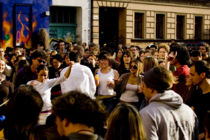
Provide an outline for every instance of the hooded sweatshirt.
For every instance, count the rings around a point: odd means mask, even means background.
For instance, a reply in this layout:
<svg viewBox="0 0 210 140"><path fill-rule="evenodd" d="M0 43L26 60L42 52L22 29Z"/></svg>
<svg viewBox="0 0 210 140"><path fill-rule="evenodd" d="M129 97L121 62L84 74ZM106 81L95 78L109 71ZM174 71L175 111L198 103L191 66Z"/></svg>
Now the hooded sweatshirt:
<svg viewBox="0 0 210 140"><path fill-rule="evenodd" d="M182 99L180 95L171 90L168 90L163 93L158 93L153 96L149 101L149 104L145 108L140 111L140 113L143 123L147 137L147 140L159 140L157 139L164 140L189 140L194 139L195 135L194 131L196 126L196 116L192 110L191 108L184 104Z"/></svg>

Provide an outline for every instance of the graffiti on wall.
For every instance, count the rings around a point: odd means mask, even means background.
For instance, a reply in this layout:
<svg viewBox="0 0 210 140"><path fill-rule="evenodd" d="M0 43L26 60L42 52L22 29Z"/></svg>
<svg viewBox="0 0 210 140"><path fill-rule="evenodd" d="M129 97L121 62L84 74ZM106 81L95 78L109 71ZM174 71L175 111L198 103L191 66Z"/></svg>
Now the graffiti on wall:
<svg viewBox="0 0 210 140"><path fill-rule="evenodd" d="M12 27L12 23L8 21L7 22L7 18L8 12L5 12L3 15L3 30L4 34L2 44L2 48L5 49L7 48L5 47L12 47L13 46L13 42Z"/></svg>
<svg viewBox="0 0 210 140"><path fill-rule="evenodd" d="M37 26L37 22L35 17L33 17L32 26L30 29L30 21L28 16L22 15L21 11L20 11L16 18L17 18L16 25L16 42L15 40L16 46L20 46L19 45L26 47L24 48L30 48L31 46L31 32L35 30ZM2 48L5 49L8 47L13 47L13 43L14 39L12 31L13 30L13 26L12 22L8 21L7 20L7 16L8 12L5 12L3 15L3 32L4 34L2 42Z"/></svg>

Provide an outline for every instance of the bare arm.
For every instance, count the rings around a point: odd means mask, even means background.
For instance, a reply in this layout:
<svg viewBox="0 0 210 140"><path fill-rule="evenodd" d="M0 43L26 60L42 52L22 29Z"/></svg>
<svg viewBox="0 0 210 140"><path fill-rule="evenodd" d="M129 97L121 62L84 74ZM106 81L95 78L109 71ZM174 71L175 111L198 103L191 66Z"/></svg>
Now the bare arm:
<svg viewBox="0 0 210 140"><path fill-rule="evenodd" d="M68 78L71 72L72 64L73 66L74 62L70 61L69 67L65 73L64 75L66 79L67 78Z"/></svg>

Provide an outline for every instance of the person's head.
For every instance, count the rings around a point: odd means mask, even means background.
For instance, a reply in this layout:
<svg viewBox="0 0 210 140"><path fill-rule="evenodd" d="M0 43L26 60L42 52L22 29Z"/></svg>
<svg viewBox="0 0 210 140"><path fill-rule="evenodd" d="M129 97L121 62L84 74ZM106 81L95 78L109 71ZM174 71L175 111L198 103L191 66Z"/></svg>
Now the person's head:
<svg viewBox="0 0 210 140"><path fill-rule="evenodd" d="M15 66L16 57L15 53L12 53L8 59L9 65L14 66Z"/></svg>
<svg viewBox="0 0 210 140"><path fill-rule="evenodd" d="M58 44L59 50L59 52L63 52L65 48L65 42L63 40L59 40Z"/></svg>
<svg viewBox="0 0 210 140"><path fill-rule="evenodd" d="M26 60L26 57L24 55L20 55L16 57L15 63L18 65L21 60Z"/></svg>
<svg viewBox="0 0 210 140"><path fill-rule="evenodd" d="M196 61L190 68L190 77L188 77L192 80L192 84L195 85L197 85L201 83L204 79L208 78L209 80L210 76L210 64L208 62L204 61Z"/></svg>
<svg viewBox="0 0 210 140"><path fill-rule="evenodd" d="M6 113L6 118L5 122L4 135L6 139L23 139L27 137L30 130L38 124L39 115L41 111L43 104L43 102L41 96L32 86L26 85L22 85L18 87L18 88L12 96L8 103Z"/></svg>
<svg viewBox="0 0 210 140"><path fill-rule="evenodd" d="M44 50L45 46L44 48L44 43L41 41L37 43L37 50L41 50L39 51Z"/></svg>
<svg viewBox="0 0 210 140"><path fill-rule="evenodd" d="M22 55L21 49L18 45L14 50L14 52L16 55L17 56Z"/></svg>
<svg viewBox="0 0 210 140"><path fill-rule="evenodd" d="M153 45L150 46L150 50L157 50L157 46L153 44Z"/></svg>
<svg viewBox="0 0 210 140"><path fill-rule="evenodd" d="M90 43L89 45L89 49L91 52L94 51L97 46L95 43Z"/></svg>
<svg viewBox="0 0 210 140"><path fill-rule="evenodd" d="M171 44L175 44L176 43L175 39L172 39L171 42Z"/></svg>
<svg viewBox="0 0 210 140"><path fill-rule="evenodd" d="M96 101L92 99L84 93L82 93L78 91L72 91L68 93L55 99L53 102L52 112L56 117L56 124L58 132L60 136L67 136L75 131L75 130L74 126L79 125L82 127L86 127L92 129L96 132L99 129L103 128L106 120L106 115L104 107Z"/></svg>
<svg viewBox="0 0 210 140"><path fill-rule="evenodd" d="M4 60L2 59L0 59L0 73L3 73L5 69L6 64Z"/></svg>
<svg viewBox="0 0 210 140"><path fill-rule="evenodd" d="M50 127L46 125L39 125L34 128L33 129L30 133L29 135L29 139L27 140L61 140L61 138L58 133L55 127Z"/></svg>
<svg viewBox="0 0 210 140"><path fill-rule="evenodd" d="M48 75L49 71L47 66L42 64L38 66L37 71L37 80L41 82L44 82L48 77Z"/></svg>
<svg viewBox="0 0 210 140"><path fill-rule="evenodd" d="M80 62L81 58L82 60L82 55L80 51L73 51L69 53L69 57L70 61L79 62Z"/></svg>
<svg viewBox="0 0 210 140"><path fill-rule="evenodd" d="M178 45L179 44L175 44L171 46L169 54L170 55L176 56L175 55L177 56L171 61L171 64L176 66L177 63L178 65L178 63L182 65L188 65L188 67L191 63L191 61L190 57L189 52L186 47Z"/></svg>
<svg viewBox="0 0 210 140"><path fill-rule="evenodd" d="M201 52L202 56L204 56L208 55L209 49L209 45L206 43L201 43L199 46L199 51Z"/></svg>
<svg viewBox="0 0 210 140"><path fill-rule="evenodd" d="M5 53L3 48L0 48L0 57L3 58L4 58Z"/></svg>
<svg viewBox="0 0 210 140"><path fill-rule="evenodd" d="M144 53L144 57L152 56L151 55L151 50L145 50Z"/></svg>
<svg viewBox="0 0 210 140"><path fill-rule="evenodd" d="M140 60L142 63L145 57L145 50L141 50L139 54L140 58Z"/></svg>
<svg viewBox="0 0 210 140"><path fill-rule="evenodd" d="M172 72L163 67L159 66L158 66L151 69L147 72L144 74L143 83L143 92L146 98L149 100L157 93L162 93L167 90L171 88L175 82L174 76L173 76Z"/></svg>
<svg viewBox="0 0 210 140"><path fill-rule="evenodd" d="M129 52L127 51L123 53L121 60L122 64L130 64L131 60L131 57Z"/></svg>
<svg viewBox="0 0 210 140"><path fill-rule="evenodd" d="M39 51L37 50L33 52L31 56L32 61L32 65L33 65L35 69L41 64L46 64L47 55L46 54L44 51Z"/></svg>
<svg viewBox="0 0 210 140"><path fill-rule="evenodd" d="M105 138L107 140L145 140L146 138L146 137L141 119L139 114L135 107L132 106L132 105L125 103L121 103L116 106L116 107L112 112L109 117L107 122L108 126L107 125L107 130Z"/></svg>
<svg viewBox="0 0 210 140"><path fill-rule="evenodd" d="M64 61L66 65L69 65L70 64L70 60L69 55L71 53L66 53L64 56Z"/></svg>
<svg viewBox="0 0 210 140"><path fill-rule="evenodd" d="M116 58L122 59L121 58L123 54L123 50L122 49L118 49L120 50L117 50Z"/></svg>
<svg viewBox="0 0 210 140"><path fill-rule="evenodd" d="M139 56L138 51L136 46L132 45L131 45L129 49L129 50L131 54L132 59L135 59Z"/></svg>
<svg viewBox="0 0 210 140"><path fill-rule="evenodd" d="M158 56L159 59L164 59L165 60L168 55L169 51L169 46L166 44L160 44L158 47L159 58Z"/></svg>
<svg viewBox="0 0 210 140"><path fill-rule="evenodd" d="M124 46L122 47L123 51L124 52L128 51L128 47L126 46Z"/></svg>
<svg viewBox="0 0 210 140"><path fill-rule="evenodd" d="M25 56L24 55L20 55L18 56L17 57L15 63L17 67L15 68L19 69L22 68L28 64L28 63Z"/></svg>
<svg viewBox="0 0 210 140"><path fill-rule="evenodd" d="M88 62L91 63L92 63L97 60L95 55L92 53L93 54L89 54L89 56L87 58Z"/></svg>
<svg viewBox="0 0 210 140"><path fill-rule="evenodd" d="M148 71L152 68L156 66L158 66L158 60L156 58L149 56L150 57L145 57L143 63L143 71L144 73Z"/></svg>
<svg viewBox="0 0 210 140"><path fill-rule="evenodd" d="M81 54L82 57L84 55L84 51L83 47L76 44L75 43L73 50L71 51L78 52Z"/></svg>
<svg viewBox="0 0 210 140"><path fill-rule="evenodd" d="M202 56L200 51L198 50L192 50L190 53L190 57L193 62L197 61L202 60Z"/></svg>
<svg viewBox="0 0 210 140"><path fill-rule="evenodd" d="M162 59L158 59L158 62L159 66L165 67L166 65L166 61Z"/></svg>
<svg viewBox="0 0 210 140"><path fill-rule="evenodd" d="M82 44L83 49L85 50L87 46L87 44L88 43L84 42Z"/></svg>
<svg viewBox="0 0 210 140"><path fill-rule="evenodd" d="M118 45L118 50L119 50L123 49L123 45L124 44L120 43Z"/></svg>
<svg viewBox="0 0 210 140"><path fill-rule="evenodd" d="M142 71L142 66L140 61L138 60L133 60L132 62L131 60L130 67L130 72L131 74L135 74L137 77Z"/></svg>
<svg viewBox="0 0 210 140"><path fill-rule="evenodd" d="M51 59L51 63L54 69L58 70L60 67L62 63L63 59L61 55L59 54L54 55Z"/></svg>
<svg viewBox="0 0 210 140"><path fill-rule="evenodd" d="M158 59L159 54L157 50L153 50L151 53L151 54L154 58Z"/></svg>
<svg viewBox="0 0 210 140"><path fill-rule="evenodd" d="M112 67L112 63L111 59L107 53L105 52L102 53L101 52L99 56L98 56L100 68L104 69L110 67Z"/></svg>

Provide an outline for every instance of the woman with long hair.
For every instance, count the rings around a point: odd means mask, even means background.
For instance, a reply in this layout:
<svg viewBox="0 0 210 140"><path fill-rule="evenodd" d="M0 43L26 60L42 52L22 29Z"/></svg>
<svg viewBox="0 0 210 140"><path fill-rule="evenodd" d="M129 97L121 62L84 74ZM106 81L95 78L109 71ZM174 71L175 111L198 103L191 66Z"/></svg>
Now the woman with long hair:
<svg viewBox="0 0 210 140"><path fill-rule="evenodd" d="M139 114L135 107L132 106L132 105L125 103L119 103L110 115L107 122L108 126L107 127L107 131L105 137L106 140L146 140L146 137L141 119Z"/></svg>
<svg viewBox="0 0 210 140"><path fill-rule="evenodd" d="M6 140L15 140L13 139L22 140L28 140L28 137L31 130L38 124L39 114L40 114L43 103L42 99L39 93L31 86L25 86L21 85L15 92L9 101L7 106L6 113L6 118L4 126L4 136Z"/></svg>
<svg viewBox="0 0 210 140"><path fill-rule="evenodd" d="M138 109L139 109L141 100L140 102L138 95L139 89L140 88L138 88L141 82L141 78L140 72L142 68L141 67L140 61L136 60L135 60L130 63L130 72L122 75L121 76L118 80L116 89L118 94L117 94L121 102L124 102L129 103L133 105Z"/></svg>

